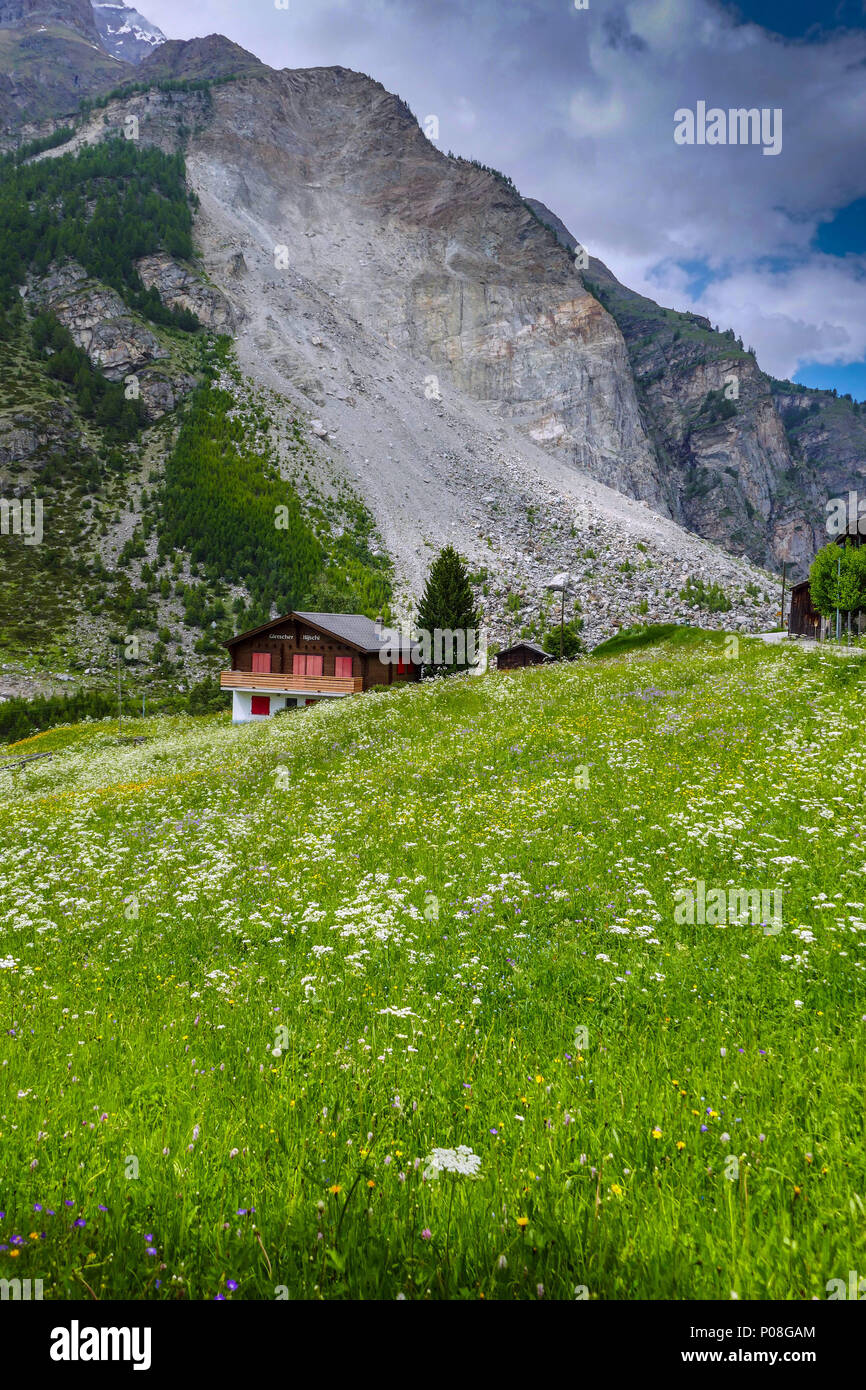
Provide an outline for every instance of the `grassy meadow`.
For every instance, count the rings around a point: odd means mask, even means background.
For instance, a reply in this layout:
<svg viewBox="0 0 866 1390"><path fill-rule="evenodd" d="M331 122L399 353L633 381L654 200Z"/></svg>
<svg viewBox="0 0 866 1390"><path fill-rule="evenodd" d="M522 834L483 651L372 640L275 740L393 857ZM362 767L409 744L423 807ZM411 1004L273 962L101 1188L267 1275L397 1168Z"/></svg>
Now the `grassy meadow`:
<svg viewBox="0 0 866 1390"><path fill-rule="evenodd" d="M55 755L0 775L0 1277L42 1278L45 1298L115 1299L825 1299L827 1281L866 1268L866 1153L863 1104L866 922L865 661L740 643L738 656L711 636L616 657L428 684L331 703L238 729L224 716L124 722L147 743L122 745L108 722L58 729L3 751ZM782 892L783 926L677 923L675 892L696 884Z"/></svg>

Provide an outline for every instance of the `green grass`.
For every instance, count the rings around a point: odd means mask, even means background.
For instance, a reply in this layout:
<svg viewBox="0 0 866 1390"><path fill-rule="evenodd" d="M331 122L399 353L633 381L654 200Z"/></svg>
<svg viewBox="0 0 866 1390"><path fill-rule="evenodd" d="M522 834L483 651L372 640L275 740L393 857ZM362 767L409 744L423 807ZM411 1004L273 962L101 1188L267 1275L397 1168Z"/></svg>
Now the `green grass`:
<svg viewBox="0 0 866 1390"><path fill-rule="evenodd" d="M445 681L336 702L261 724L232 729L224 716L130 723L148 743L122 746L108 723L57 729L18 746L55 756L0 778L0 829L7 847L0 873L0 1139L4 1153L0 1275L43 1278L46 1298L385 1298L571 1299L584 1288L590 1298L812 1299L866 1261L863 1083L864 662L742 643L738 660L692 633L688 640L614 659ZM697 882L783 891L783 929L677 924L674 892ZM481 1159L478 1176L423 1177L431 1150L466 1145Z"/></svg>
<svg viewBox="0 0 866 1390"><path fill-rule="evenodd" d="M590 654L595 657L621 656L634 651L664 643L679 647L692 647L709 642L723 643L723 635L676 624L647 624L624 628L613 637L595 647Z"/></svg>

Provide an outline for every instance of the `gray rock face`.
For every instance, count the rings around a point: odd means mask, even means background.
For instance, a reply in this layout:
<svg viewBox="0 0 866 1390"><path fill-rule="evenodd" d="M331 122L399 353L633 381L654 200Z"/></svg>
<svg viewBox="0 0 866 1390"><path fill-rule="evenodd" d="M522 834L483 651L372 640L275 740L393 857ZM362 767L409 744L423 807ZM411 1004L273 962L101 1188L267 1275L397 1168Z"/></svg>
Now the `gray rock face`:
<svg viewBox="0 0 866 1390"><path fill-rule="evenodd" d="M166 307L176 310L186 310L195 314L206 327L222 332L232 332L236 326L236 316L229 302L221 292L205 284L197 274L162 252L137 261L137 269L146 288L156 287Z"/></svg>
<svg viewBox="0 0 866 1390"><path fill-rule="evenodd" d="M831 393L789 388L783 392L774 383L774 402L784 425L793 461L792 473L782 480L781 488L786 498L789 493L806 498L805 515L789 506L786 512L787 523L790 528L789 550L808 560L826 541L826 507L829 499L843 497L855 490L861 498L866 496L866 406L838 398Z"/></svg>
<svg viewBox="0 0 866 1390"><path fill-rule="evenodd" d="M584 288L571 260L504 183L464 161L445 157L427 141L406 106L367 77L341 69L262 74L214 90L213 116L191 143L188 163L199 195L219 200L272 260L275 284L287 290L294 276L322 287L362 325L460 391L484 403L573 466L666 510L654 454L642 423L622 336L614 321Z"/></svg>
<svg viewBox="0 0 866 1390"><path fill-rule="evenodd" d="M120 126L127 110L138 115L142 142L185 151L189 181L199 201L195 235L214 300L168 257L149 258L139 269L169 304L188 307L215 326L233 323L240 366L257 387L273 393L271 415L302 414L321 479L350 480L370 506L405 593L419 594L433 550L450 540L488 577L484 607L491 638L509 634L508 593L520 595L521 623L540 620L551 575L566 568L580 576L587 637L593 641L638 618L769 625L772 599L754 601L746 586L765 592L760 573L689 536L663 515L671 510L655 449L644 426L625 341L614 319L583 285L571 258L505 183L463 161L445 157L427 142L405 105L364 76L340 70L275 73L262 69L212 90L207 104L198 93L143 93L113 102L87 125L88 140ZM734 607L710 619L678 596L688 572L723 585ZM169 62L174 75L185 76L183 44L146 62ZM597 548L600 559L587 569L581 558ZM202 61L202 46L188 56L195 72Z"/></svg>
<svg viewBox="0 0 866 1390"><path fill-rule="evenodd" d="M154 421L174 410L181 399L195 388L195 378L185 373L176 373L170 376L158 370L146 368L137 374L140 397L146 419L150 422Z"/></svg>
<svg viewBox="0 0 866 1390"><path fill-rule="evenodd" d="M73 417L68 408L60 402L51 402L39 415L25 411L8 412L0 415L0 468L15 464L27 464L32 472L38 472L50 455L79 442L79 432L73 428ZM4 486L9 491L8 481Z"/></svg>
<svg viewBox="0 0 866 1390"><path fill-rule="evenodd" d="M32 308L47 308L70 332L77 346L86 352L92 364L110 380L118 382L134 376L147 420L154 421L175 408L179 400L194 388L195 378L184 372L171 372L160 366L170 355L150 328L131 312L115 291L89 278L81 266L71 262L28 285L27 299ZM194 275L182 267L177 268L190 293ZM202 285L205 302L221 297ZM165 270L168 277L174 263L164 256Z"/></svg>
<svg viewBox="0 0 866 1390"><path fill-rule="evenodd" d="M797 390L768 377L730 331L721 334L705 317L692 313L673 314L623 286L602 262L591 256L583 280L615 317L626 341L643 417L655 448L665 505L676 521L732 551L777 568L785 561L794 576L804 575L816 549L826 541L823 527L826 499L857 487L866 472L866 418L852 402L837 401L828 392ZM564 246L574 249L578 240L543 203L527 200ZM731 404L719 412L719 398L727 395Z"/></svg>
<svg viewBox="0 0 866 1390"><path fill-rule="evenodd" d="M35 282L32 291L33 300L51 311L70 332L77 346L86 352L91 361L109 380L120 381L137 369L169 355L152 332L133 316L116 292L88 278L82 267L71 263Z"/></svg>

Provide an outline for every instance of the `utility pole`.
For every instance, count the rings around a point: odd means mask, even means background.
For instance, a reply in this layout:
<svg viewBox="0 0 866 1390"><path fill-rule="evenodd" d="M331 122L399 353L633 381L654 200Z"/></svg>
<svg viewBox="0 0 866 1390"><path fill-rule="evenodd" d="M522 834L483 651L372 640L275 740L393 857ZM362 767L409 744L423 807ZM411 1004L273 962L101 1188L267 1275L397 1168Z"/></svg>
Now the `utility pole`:
<svg viewBox="0 0 866 1390"><path fill-rule="evenodd" d="M565 595L565 588L563 586L561 600L561 634L560 659L564 661L564 617Z"/></svg>
<svg viewBox="0 0 866 1390"><path fill-rule="evenodd" d="M564 660L564 614L566 594L573 594L571 576L567 571L556 575L546 586L549 593L561 592L560 638L560 660Z"/></svg>
<svg viewBox="0 0 866 1390"><path fill-rule="evenodd" d="M783 562L782 567L782 582L781 605L781 624L784 629L785 623L785 599L786 577L787 562Z"/></svg>
<svg viewBox="0 0 866 1390"><path fill-rule="evenodd" d="M121 652L120 647L118 644L117 655L117 683L118 705L119 733L119 738L122 734L122 705L121 682Z"/></svg>
<svg viewBox="0 0 866 1390"><path fill-rule="evenodd" d="M836 622L836 641L838 645L841 641L841 610L838 605L840 597L841 581L841 552L837 562L837 599Z"/></svg>

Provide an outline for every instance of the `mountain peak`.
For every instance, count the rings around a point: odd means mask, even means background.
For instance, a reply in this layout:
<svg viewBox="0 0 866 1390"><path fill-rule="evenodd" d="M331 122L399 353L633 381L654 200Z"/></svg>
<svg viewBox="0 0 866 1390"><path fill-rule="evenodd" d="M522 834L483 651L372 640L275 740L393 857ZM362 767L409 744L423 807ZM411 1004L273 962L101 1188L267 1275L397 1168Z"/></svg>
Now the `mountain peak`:
<svg viewBox="0 0 866 1390"><path fill-rule="evenodd" d="M206 37L187 40L167 40L145 57L142 63L142 78L151 81L166 79L215 79L254 70L267 71L266 66L254 55L220 34L212 34Z"/></svg>
<svg viewBox="0 0 866 1390"><path fill-rule="evenodd" d="M92 0L94 17L103 47L114 57L136 64L140 62L158 47L166 43L166 37L158 27L142 15L137 9L116 0Z"/></svg>

